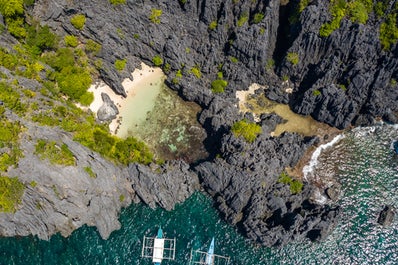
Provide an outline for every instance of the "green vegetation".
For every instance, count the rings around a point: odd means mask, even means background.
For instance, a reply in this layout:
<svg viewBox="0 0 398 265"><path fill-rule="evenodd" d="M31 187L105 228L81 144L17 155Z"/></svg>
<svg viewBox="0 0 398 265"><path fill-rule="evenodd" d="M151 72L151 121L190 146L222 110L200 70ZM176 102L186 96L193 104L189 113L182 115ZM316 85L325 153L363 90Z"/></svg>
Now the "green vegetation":
<svg viewBox="0 0 398 265"><path fill-rule="evenodd" d="M252 123L244 119L244 120L239 121L234 123L231 128L232 133L237 137L238 137L242 136L247 142L252 143L256 138L262 131L261 126L255 123Z"/></svg>
<svg viewBox="0 0 398 265"><path fill-rule="evenodd" d="M182 70L180 69L176 72L176 76L175 74L176 78L182 78L183 74L182 76Z"/></svg>
<svg viewBox="0 0 398 265"><path fill-rule="evenodd" d="M290 190L292 194L297 194L301 192L303 188L303 184L301 181L293 179L285 172L283 172L279 175L278 182L281 183L286 184L290 186Z"/></svg>
<svg viewBox="0 0 398 265"><path fill-rule="evenodd" d="M268 59L267 62L266 67L265 67L267 71L272 70L275 65L275 61L271 58L272 59Z"/></svg>
<svg viewBox="0 0 398 265"><path fill-rule="evenodd" d="M58 44L57 36L51 32L50 28L47 25L43 26L36 22L34 22L30 27L29 25L27 30L26 45L29 52L36 56L40 55L42 52L55 49Z"/></svg>
<svg viewBox="0 0 398 265"><path fill-rule="evenodd" d="M6 172L11 165L15 167L18 163L20 157L22 157L22 152L19 146L19 136L21 132L23 127L21 126L19 122L11 122L1 114L0 123L0 171ZM2 108L2 112L4 112L4 108Z"/></svg>
<svg viewBox="0 0 398 265"><path fill-rule="evenodd" d="M107 132L98 128L93 131L93 139L87 139L93 142L86 143L89 147L103 155L113 160L118 161L122 164L127 165L132 162L137 162L145 164L148 164L153 161L153 154L149 150L144 143L139 141L132 137L129 137L123 140L111 135Z"/></svg>
<svg viewBox="0 0 398 265"><path fill-rule="evenodd" d="M217 73L218 79L213 81L211 84L211 89L213 93L220 93L224 92L225 89L228 84L228 82L227 81L223 79L223 74L221 71Z"/></svg>
<svg viewBox="0 0 398 265"><path fill-rule="evenodd" d="M0 12L3 16L6 23L8 32L17 38L25 38L26 36L26 31L23 24L24 24L24 19L23 15L24 11L23 4L23 0L0 0Z"/></svg>
<svg viewBox="0 0 398 265"><path fill-rule="evenodd" d="M369 13L365 4L366 1L360 1L356 0L358 1L353 1L348 4L349 8L348 9L348 14L351 20L352 21L358 23L364 24L366 23L368 19ZM370 4L373 5L373 3Z"/></svg>
<svg viewBox="0 0 398 265"><path fill-rule="evenodd" d="M225 80L219 79L215 80L211 83L211 88L213 93L220 93L224 92L225 89L228 84L229 83Z"/></svg>
<svg viewBox="0 0 398 265"><path fill-rule="evenodd" d="M85 167L84 170L88 173L91 178L96 178L97 176L94 172L91 167Z"/></svg>
<svg viewBox="0 0 398 265"><path fill-rule="evenodd" d="M388 15L385 21L381 24L380 29L380 41L383 49L386 50L390 50L391 45L395 44L397 42L398 38L397 16L396 14L391 14L389 15Z"/></svg>
<svg viewBox="0 0 398 265"><path fill-rule="evenodd" d="M185 3L186 5L187 0L179 0L180 3L184 5Z"/></svg>
<svg viewBox="0 0 398 265"><path fill-rule="evenodd" d="M126 0L109 0L109 2L113 5L115 5L126 4Z"/></svg>
<svg viewBox="0 0 398 265"><path fill-rule="evenodd" d="M73 47L77 47L78 43L78 40L76 36L70 35L68 35L64 37L64 41L66 46Z"/></svg>
<svg viewBox="0 0 398 265"><path fill-rule="evenodd" d="M85 15L81 14L76 14L78 15L74 15L70 20L71 23L76 29L81 30L82 30L85 24L86 20L86 19Z"/></svg>
<svg viewBox="0 0 398 265"><path fill-rule="evenodd" d="M289 16L289 20L288 18L290 24L294 24L298 22L299 20L300 15L308 5L311 0L301 0L297 2L294 2L297 4L293 7L294 9L294 10L290 17Z"/></svg>
<svg viewBox="0 0 398 265"><path fill-rule="evenodd" d="M260 23L264 18L266 16L262 13L256 13L253 18L253 23L256 24Z"/></svg>
<svg viewBox="0 0 398 265"><path fill-rule="evenodd" d="M160 24L161 21L160 18L162 14L162 10L158 9L154 9L154 7L151 11L151 14L149 18L152 23L156 24Z"/></svg>
<svg viewBox="0 0 398 265"><path fill-rule="evenodd" d="M391 78L390 81L390 85L392 86L396 86L397 84L397 80L393 78Z"/></svg>
<svg viewBox="0 0 398 265"><path fill-rule="evenodd" d="M319 90L315 90L312 92L313 96L317 96L321 95L321 92Z"/></svg>
<svg viewBox="0 0 398 265"><path fill-rule="evenodd" d="M180 68L175 74L175 78L172 79L172 83L174 84L178 84L180 80L183 76L182 71Z"/></svg>
<svg viewBox="0 0 398 265"><path fill-rule="evenodd" d="M116 69L116 70L121 71L123 71L125 68L127 61L126 59L117 59L114 63L114 65Z"/></svg>
<svg viewBox="0 0 398 265"><path fill-rule="evenodd" d="M0 176L0 212L12 213L16 211L18 204L19 204L21 203L21 199L25 189L25 185L21 182L19 181L17 177L10 178L8 177Z"/></svg>
<svg viewBox="0 0 398 265"><path fill-rule="evenodd" d="M88 40L85 46L85 50L86 52L91 54L96 55L100 52L102 48L101 44L98 43L92 40Z"/></svg>
<svg viewBox="0 0 398 265"><path fill-rule="evenodd" d="M200 79L202 75L201 71L199 67L200 66L195 66L190 69L190 73L194 75L196 78Z"/></svg>
<svg viewBox="0 0 398 265"><path fill-rule="evenodd" d="M374 6L374 11L378 18L383 17L386 11L387 7L387 5L389 1L384 0L382 1L377 1L375 5Z"/></svg>
<svg viewBox="0 0 398 265"><path fill-rule="evenodd" d="M330 12L333 19L329 22L324 24L320 29L320 36L325 37L329 36L332 32L340 27L341 20L347 15L350 19L350 20L354 22L363 24L367 22L370 13L373 9L373 0L352 0L347 2L347 0L331 0L330 5Z"/></svg>
<svg viewBox="0 0 398 265"><path fill-rule="evenodd" d="M110 134L108 126L105 124L97 124L93 115L84 111L70 102L67 106L60 105L36 115L32 117L32 120L41 124L41 125L54 126L58 126L68 132L71 132L74 136L74 140L79 142L85 146L116 162L128 165L129 163L136 162L148 164L153 161L153 155L145 144L131 137L124 140Z"/></svg>
<svg viewBox="0 0 398 265"><path fill-rule="evenodd" d="M37 186L37 182L33 180L30 182L30 186L34 188Z"/></svg>
<svg viewBox="0 0 398 265"><path fill-rule="evenodd" d="M16 113L20 115L26 114L27 108L26 104L22 103L21 100L21 94L16 91L15 90L12 85L9 84L4 82L0 82L0 98L3 102L4 106L12 110ZM1 56L1 51L0 54ZM0 60L1 62L1 57Z"/></svg>
<svg viewBox="0 0 398 265"><path fill-rule="evenodd" d="M339 84L338 86L344 91L348 90L347 89L345 85L343 84Z"/></svg>
<svg viewBox="0 0 398 265"><path fill-rule="evenodd" d="M171 69L171 65L169 63L165 63L163 67L163 71L168 74L169 73Z"/></svg>
<svg viewBox="0 0 398 265"><path fill-rule="evenodd" d="M23 4L23 0L0 0L0 12L3 16L8 17L13 17L18 15L22 15L24 11Z"/></svg>
<svg viewBox="0 0 398 265"><path fill-rule="evenodd" d="M249 17L249 16L247 12L243 12L240 16L237 22L237 26L240 27L242 26L248 21Z"/></svg>
<svg viewBox="0 0 398 265"><path fill-rule="evenodd" d="M54 141L49 142L44 140L38 140L38 141L35 147L35 154L37 154L42 160L47 159L53 164L57 164L61 165L70 166L75 165L75 159L73 154L65 143L60 146Z"/></svg>
<svg viewBox="0 0 398 265"><path fill-rule="evenodd" d="M211 30L215 30L217 28L218 24L216 20L215 20L213 21L209 24L209 25L208 29Z"/></svg>
<svg viewBox="0 0 398 265"><path fill-rule="evenodd" d="M161 56L159 55L155 55L152 59L153 64L158 67L159 67L163 65L163 60Z"/></svg>
<svg viewBox="0 0 398 265"><path fill-rule="evenodd" d="M117 35L118 35L120 39L124 40L125 39L125 35L124 31L120 28L118 28L116 29Z"/></svg>
<svg viewBox="0 0 398 265"><path fill-rule="evenodd" d="M44 57L45 62L55 69L55 72L50 72L48 78L51 80L56 81L59 87L60 92L67 96L71 99L79 102L83 100L87 97L86 93L92 82L91 75L85 61L80 61L81 57L78 53L74 53L74 50L70 48L60 48L56 53L46 54Z"/></svg>
<svg viewBox="0 0 398 265"><path fill-rule="evenodd" d="M286 59L293 65L297 65L299 61L299 55L297 53L293 52L289 52L287 55Z"/></svg>
<svg viewBox="0 0 398 265"><path fill-rule="evenodd" d="M39 81L40 86L34 91L27 90L19 87L17 79L6 81L0 81L0 99L4 103L0 108L0 114L4 113L6 108L16 114L41 125L56 126L72 134L75 140L117 163L126 163L137 162L148 163L153 161L153 155L144 144L132 138L123 140L111 135L106 124L98 124L93 114L82 110L75 105L75 101L87 105L93 100L93 94L86 91L92 82L91 75L95 73L95 69L91 67L90 63L94 64L97 68L101 68L101 61L88 56L85 51L93 55L100 51L101 45L93 41L88 40L83 49L70 47L62 47L63 42L58 43L58 38L47 26L41 27L39 23L30 20L30 25L22 24L26 31L26 39L20 39L21 44L17 44L10 50L0 47L0 64L16 76L21 76ZM19 135L23 128L18 122L11 122L1 115L0 120L0 170L5 171L11 166L16 166L19 159L23 154L19 147ZM54 150L68 157L67 147L61 144L51 143L40 144L37 148L47 154ZM71 160L56 157L51 155L51 159L65 163L72 163ZM113 145L106 145L108 138L114 139ZM2 80L6 80L7 74L0 74ZM51 67L46 70L43 66L47 64Z"/></svg>
<svg viewBox="0 0 398 265"><path fill-rule="evenodd" d="M119 201L122 202L125 200L125 197L122 193L119 197Z"/></svg>
<svg viewBox="0 0 398 265"><path fill-rule="evenodd" d="M232 63L238 63L239 61L236 57L232 56L230 56L229 59Z"/></svg>

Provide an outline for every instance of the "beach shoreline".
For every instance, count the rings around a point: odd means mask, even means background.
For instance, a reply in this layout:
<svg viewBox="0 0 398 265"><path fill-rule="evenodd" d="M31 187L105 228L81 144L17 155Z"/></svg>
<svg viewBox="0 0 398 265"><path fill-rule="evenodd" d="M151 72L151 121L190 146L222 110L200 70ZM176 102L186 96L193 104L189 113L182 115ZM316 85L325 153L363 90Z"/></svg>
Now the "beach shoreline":
<svg viewBox="0 0 398 265"><path fill-rule="evenodd" d="M127 78L123 80L122 85L128 97L124 97L115 93L109 86L102 81L97 82L91 86L88 90L88 92L92 92L94 95L94 101L90 104L89 108L95 115L103 103L101 95L102 93L106 93L117 107L119 111L119 113L115 119L110 122L109 126L110 132L115 135L123 117L120 113L122 113L121 109L125 108L131 97L134 97L138 89L140 89L142 83L148 81L148 79L155 79L159 77L159 75L164 75L161 69L157 67L151 67L142 62L140 68L136 68L131 74L131 78Z"/></svg>

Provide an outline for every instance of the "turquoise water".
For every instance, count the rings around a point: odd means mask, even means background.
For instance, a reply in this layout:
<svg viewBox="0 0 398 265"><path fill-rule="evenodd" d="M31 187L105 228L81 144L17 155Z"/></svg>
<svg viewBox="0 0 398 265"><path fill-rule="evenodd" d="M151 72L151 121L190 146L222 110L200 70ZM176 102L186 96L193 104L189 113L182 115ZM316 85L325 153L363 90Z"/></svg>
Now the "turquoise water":
<svg viewBox="0 0 398 265"><path fill-rule="evenodd" d="M339 143L323 152L319 159L316 175L325 179L333 177L339 179L344 193L340 200L343 210L342 217L338 226L325 242L317 243L295 243L284 247L271 249L251 244L220 219L217 213L212 207L211 199L199 193L195 194L183 204L177 206L174 211L168 212L159 209L153 210L143 205L133 205L123 210L120 219L123 227L118 231L113 232L108 240L102 240L94 227L84 227L76 231L68 238L64 238L59 235L53 236L50 241L42 241L35 237L7 238L0 239L0 264L151 264L150 260L140 260L142 235L152 236L156 233L158 224L162 226L167 237L177 237L177 247L176 260L163 264L187 264L191 248L207 247L213 235L216 239L215 253L231 256L231 264L247 265L262 264L398 264L398 219L387 229L376 224L377 217L384 204L389 203L398 207L398 157L391 151L391 141L398 138L397 128L385 125L377 127L358 130L347 134Z"/></svg>

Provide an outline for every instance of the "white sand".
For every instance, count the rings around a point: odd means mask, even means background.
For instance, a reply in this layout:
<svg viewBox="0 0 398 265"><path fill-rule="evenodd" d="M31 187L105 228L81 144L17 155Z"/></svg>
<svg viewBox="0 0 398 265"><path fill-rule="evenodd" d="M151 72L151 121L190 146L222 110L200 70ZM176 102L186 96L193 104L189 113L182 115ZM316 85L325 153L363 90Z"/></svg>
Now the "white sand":
<svg viewBox="0 0 398 265"><path fill-rule="evenodd" d="M256 90L263 88L264 90L265 86L262 86L256 83L254 83L250 85L248 90L237 90L236 93L236 97L239 100L238 107L241 112L245 110L245 105L248 96L254 94Z"/></svg>
<svg viewBox="0 0 398 265"><path fill-rule="evenodd" d="M163 75L162 69L158 68L154 68L147 65L141 62L141 69L136 68L132 74L132 80L127 78L122 82L122 86L123 86L127 95L127 98L117 94L107 85L102 81L91 86L88 90L89 92L93 92L94 96L94 100L88 108L95 113L96 113L103 103L101 96L101 92L108 94L111 99L118 108L120 112L127 102L129 97L134 97L136 90L140 88L140 84L145 80L154 78L158 78L159 75ZM109 125L111 133L115 134L120 121L122 118L119 114Z"/></svg>

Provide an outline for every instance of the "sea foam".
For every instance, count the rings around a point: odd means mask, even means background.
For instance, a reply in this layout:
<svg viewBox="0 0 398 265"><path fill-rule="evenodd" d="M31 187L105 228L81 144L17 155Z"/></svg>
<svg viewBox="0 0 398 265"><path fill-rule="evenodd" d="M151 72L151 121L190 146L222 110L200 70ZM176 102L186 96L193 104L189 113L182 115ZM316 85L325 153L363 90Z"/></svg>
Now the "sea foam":
<svg viewBox="0 0 398 265"><path fill-rule="evenodd" d="M305 166L303 168L303 175L305 180L308 181L311 176L312 178L313 174L313 173L318 163L318 159L323 150L327 149L327 148L331 147L337 143L346 136L342 135L344 134L339 134L331 141L325 144L321 145L316 149L312 155L310 162Z"/></svg>

